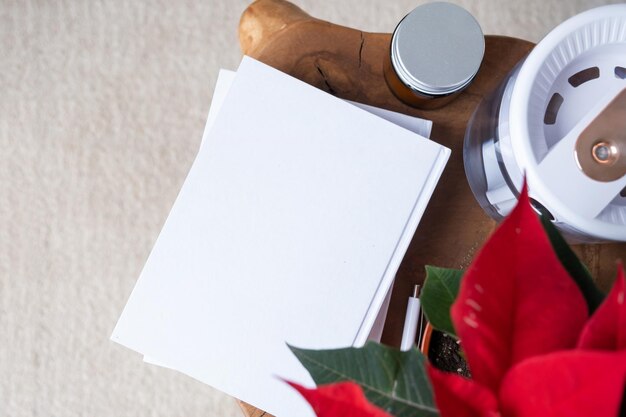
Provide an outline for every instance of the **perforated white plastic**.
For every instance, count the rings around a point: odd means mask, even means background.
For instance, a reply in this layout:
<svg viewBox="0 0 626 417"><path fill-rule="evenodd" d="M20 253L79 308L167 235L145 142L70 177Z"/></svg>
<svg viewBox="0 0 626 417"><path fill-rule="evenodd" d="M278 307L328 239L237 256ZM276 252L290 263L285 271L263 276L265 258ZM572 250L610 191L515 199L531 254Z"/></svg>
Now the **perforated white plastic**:
<svg viewBox="0 0 626 417"><path fill-rule="evenodd" d="M466 171L476 197L486 210L495 217L508 215L520 189L525 175L528 181L530 194L539 207L549 212L557 226L579 240L609 240L626 241L626 197L621 195L626 188L626 175L612 181L602 182L590 178L580 167L575 154L576 142L581 133L626 87L624 76L626 63L626 3L592 9L567 20L548 34L510 75L503 86L481 105L470 122L466 136ZM479 119L490 115L495 120L489 128L478 129ZM477 173L477 160L482 167L482 179Z"/></svg>

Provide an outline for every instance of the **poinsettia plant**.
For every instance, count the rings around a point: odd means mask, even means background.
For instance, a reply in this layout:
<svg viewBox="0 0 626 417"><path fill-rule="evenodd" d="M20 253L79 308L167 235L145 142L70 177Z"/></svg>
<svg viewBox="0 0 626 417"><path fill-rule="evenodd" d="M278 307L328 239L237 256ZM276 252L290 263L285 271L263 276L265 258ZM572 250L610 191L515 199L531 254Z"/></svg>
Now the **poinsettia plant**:
<svg viewBox="0 0 626 417"><path fill-rule="evenodd" d="M549 222L541 220L533 209L525 186L516 207L492 235L465 272L429 267L421 302L432 325L459 339L472 375L471 379L436 369L417 349L404 352L377 343L369 343L363 347L321 351L292 348L293 352L307 369L318 387L312 390L290 382L311 405L319 417L534 417L581 416L613 417L624 415L623 401L626 381L626 280L621 263L612 289L606 297L595 286L586 269Z"/></svg>

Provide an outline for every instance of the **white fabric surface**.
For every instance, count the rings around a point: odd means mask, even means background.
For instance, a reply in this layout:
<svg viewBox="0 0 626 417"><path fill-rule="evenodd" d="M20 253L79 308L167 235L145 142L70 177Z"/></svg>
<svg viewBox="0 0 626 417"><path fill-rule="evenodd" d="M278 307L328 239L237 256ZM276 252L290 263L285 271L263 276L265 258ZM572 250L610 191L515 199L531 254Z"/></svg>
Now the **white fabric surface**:
<svg viewBox="0 0 626 417"><path fill-rule="evenodd" d="M189 168L200 141L214 82L220 67L236 68L240 58L237 36L238 17L249 2L241 0L30 1L0 0L0 323L0 416L98 416L241 416L235 401L204 385L175 372L144 364L139 356L109 341L109 336ZM485 32L516 36L537 41L557 23L582 10L607 2L600 0L531 0L527 1L457 0L477 17ZM422 1L404 0L300 0L295 3L315 16L368 31L390 32L401 17Z"/></svg>

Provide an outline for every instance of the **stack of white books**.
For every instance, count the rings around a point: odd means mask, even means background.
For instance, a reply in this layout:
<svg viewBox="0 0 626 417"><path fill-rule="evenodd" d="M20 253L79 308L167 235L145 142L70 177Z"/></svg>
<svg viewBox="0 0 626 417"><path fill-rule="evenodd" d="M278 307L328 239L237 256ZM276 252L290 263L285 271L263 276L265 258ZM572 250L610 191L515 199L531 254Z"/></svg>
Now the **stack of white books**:
<svg viewBox="0 0 626 417"><path fill-rule="evenodd" d="M113 333L113 340L144 355L147 361L175 369L279 417L304 417L314 415L309 405L280 378L311 386L313 381L289 350L287 344L303 348L324 349L363 345L368 339L379 337L394 277L451 151L428 139L431 122L341 100L246 56L236 73L221 71L200 150Z"/></svg>

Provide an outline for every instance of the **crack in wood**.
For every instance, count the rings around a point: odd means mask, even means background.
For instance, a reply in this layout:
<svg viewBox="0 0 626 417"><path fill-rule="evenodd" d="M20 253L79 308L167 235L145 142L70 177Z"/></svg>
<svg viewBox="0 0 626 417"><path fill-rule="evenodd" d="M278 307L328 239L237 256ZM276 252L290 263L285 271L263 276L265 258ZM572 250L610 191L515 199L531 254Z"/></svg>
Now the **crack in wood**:
<svg viewBox="0 0 626 417"><path fill-rule="evenodd" d="M364 35L362 31L360 31L360 46L358 56L358 67L360 68L362 64L362 53L364 45L365 39Z"/></svg>
<svg viewBox="0 0 626 417"><path fill-rule="evenodd" d="M328 90L331 94L336 95L336 91L333 89L328 80L326 75L321 68L319 64L316 63L315 66L320 75L322 76L324 84L325 84Z"/></svg>

